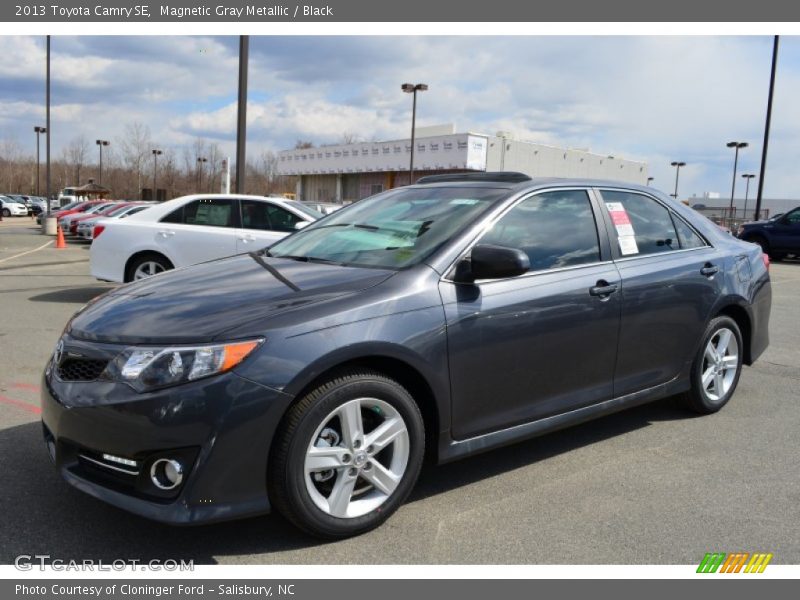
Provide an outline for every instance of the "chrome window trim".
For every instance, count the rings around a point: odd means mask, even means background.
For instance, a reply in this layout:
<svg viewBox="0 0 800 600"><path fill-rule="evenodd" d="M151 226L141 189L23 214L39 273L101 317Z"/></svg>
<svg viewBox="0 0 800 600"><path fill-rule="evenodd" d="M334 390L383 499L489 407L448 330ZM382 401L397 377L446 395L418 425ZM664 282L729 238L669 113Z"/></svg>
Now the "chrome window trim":
<svg viewBox="0 0 800 600"><path fill-rule="evenodd" d="M592 187L579 185L566 187L552 187L535 190L531 192L524 193L487 219L474 237L450 264L444 269L444 273L440 278L440 282L446 282L459 285L465 282L456 282L447 276L459 262L466 256L492 226L520 203L528 199L544 193L558 191L585 191L591 210L592 204ZM483 279L474 281L469 285L481 285L479 284L521 279L550 273L614 263L613 259L605 261L600 260L595 262L528 272L518 276L499 279ZM598 249L602 256L601 232L598 224L595 220L598 239ZM594 210L591 215L594 219Z"/></svg>

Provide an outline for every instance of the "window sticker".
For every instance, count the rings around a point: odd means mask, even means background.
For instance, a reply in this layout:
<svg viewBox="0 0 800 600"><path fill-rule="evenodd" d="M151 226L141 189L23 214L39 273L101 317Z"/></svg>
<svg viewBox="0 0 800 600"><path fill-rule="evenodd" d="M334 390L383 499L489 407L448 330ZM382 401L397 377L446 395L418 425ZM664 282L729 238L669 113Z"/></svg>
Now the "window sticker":
<svg viewBox="0 0 800 600"><path fill-rule="evenodd" d="M606 205L619 236L634 236L634 231L630 219L622 203L618 202L608 202Z"/></svg>
<svg viewBox="0 0 800 600"><path fill-rule="evenodd" d="M627 236L620 236L618 239L621 255L627 255L638 254L639 250L634 235L629 235Z"/></svg>

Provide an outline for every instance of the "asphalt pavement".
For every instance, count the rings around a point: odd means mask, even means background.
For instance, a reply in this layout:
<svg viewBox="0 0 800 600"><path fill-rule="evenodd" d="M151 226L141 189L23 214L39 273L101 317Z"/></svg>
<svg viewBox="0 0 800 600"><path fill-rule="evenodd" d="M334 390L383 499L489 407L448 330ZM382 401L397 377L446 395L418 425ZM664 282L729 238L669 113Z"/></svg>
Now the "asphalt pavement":
<svg viewBox="0 0 800 600"><path fill-rule="evenodd" d="M695 417L669 399L445 466L426 467L410 500L381 528L359 538L325 544L300 533L277 515L208 526L177 528L149 522L82 494L62 481L49 462L42 439L38 403L40 375L67 320L81 305L112 286L90 278L88 245L70 241L68 249L56 250L27 218L0 222L0 516L0 563L9 564L20 554L48 554L55 559L193 559L196 564L398 564L479 563L502 564L696 564L709 551L771 552L778 564L800 564L800 318L800 261L772 264L773 298L770 348L753 367L745 367L736 396L718 415Z"/></svg>

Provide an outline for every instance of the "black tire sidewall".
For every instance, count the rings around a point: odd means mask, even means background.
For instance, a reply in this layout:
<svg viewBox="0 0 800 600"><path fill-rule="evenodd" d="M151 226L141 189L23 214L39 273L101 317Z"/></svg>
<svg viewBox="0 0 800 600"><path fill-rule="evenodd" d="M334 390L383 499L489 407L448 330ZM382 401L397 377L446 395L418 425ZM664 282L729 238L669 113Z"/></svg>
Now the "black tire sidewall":
<svg viewBox="0 0 800 600"><path fill-rule="evenodd" d="M134 275L136 271L143 263L150 262L156 262L162 266L166 272L174 267L164 258L157 254L146 254L148 255L143 255L139 258L131 263L126 274L126 282L130 282L134 281Z"/></svg>
<svg viewBox="0 0 800 600"><path fill-rule="evenodd" d="M713 319L709 324L704 335L693 367L692 378L692 400L702 412L709 413L718 411L730 401L737 388L743 365L744 347L742 335L737 323L731 318L727 316L720 316ZM736 373L730 389L721 400L713 401L706 394L702 381L704 356L706 347L711 339L721 328L727 328L733 332L738 345L738 361Z"/></svg>
<svg viewBox="0 0 800 600"><path fill-rule="evenodd" d="M287 495L299 524L312 533L326 537L344 537L359 534L378 526L390 516L405 500L416 482L422 463L425 439L423 421L417 405L405 389L390 380L370 378L363 376L351 380L328 391L318 398L305 414L294 431L287 456L285 478ZM325 418L339 406L356 398L374 398L382 400L393 406L404 419L408 432L410 444L408 462L402 480L393 494L380 507L361 517L342 519L327 514L316 506L306 488L304 466L306 451L316 430Z"/></svg>

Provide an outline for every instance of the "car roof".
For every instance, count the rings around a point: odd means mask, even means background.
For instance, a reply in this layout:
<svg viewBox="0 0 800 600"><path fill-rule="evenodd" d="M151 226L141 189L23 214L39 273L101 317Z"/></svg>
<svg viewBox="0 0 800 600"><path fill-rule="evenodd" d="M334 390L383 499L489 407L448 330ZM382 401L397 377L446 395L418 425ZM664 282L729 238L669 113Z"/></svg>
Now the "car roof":
<svg viewBox="0 0 800 600"><path fill-rule="evenodd" d="M520 173L512 172L475 172L477 173L453 174L437 176L427 176L420 179L413 187L461 187L486 188L498 188L519 191L533 190L548 187L611 187L628 189L653 193L654 188L639 184L615 180L580 178L537 177L532 178Z"/></svg>

